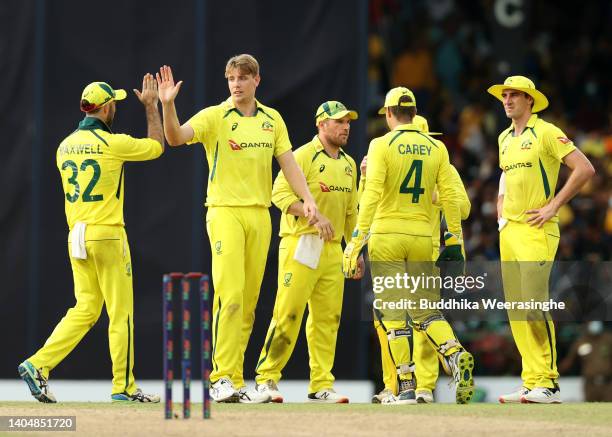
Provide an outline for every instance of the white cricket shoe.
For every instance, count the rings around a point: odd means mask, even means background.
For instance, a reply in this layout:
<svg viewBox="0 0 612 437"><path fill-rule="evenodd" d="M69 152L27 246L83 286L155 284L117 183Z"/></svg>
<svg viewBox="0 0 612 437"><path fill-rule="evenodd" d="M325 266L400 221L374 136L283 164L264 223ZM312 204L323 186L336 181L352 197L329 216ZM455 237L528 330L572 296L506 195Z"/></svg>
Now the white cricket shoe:
<svg viewBox="0 0 612 437"><path fill-rule="evenodd" d="M394 396L393 391L387 388L386 388L379 392L380 393L374 395L372 398L371 402L374 404L379 404L383 403L383 400L389 398L394 398Z"/></svg>
<svg viewBox="0 0 612 437"><path fill-rule="evenodd" d="M560 394L560 390L558 387L554 388L536 387L521 397L521 403L528 403L551 404L558 404L562 403Z"/></svg>
<svg viewBox="0 0 612 437"><path fill-rule="evenodd" d="M521 387L513 392L499 396L498 399L500 403L521 403L521 398L526 395L531 391L525 387Z"/></svg>
<svg viewBox="0 0 612 437"><path fill-rule="evenodd" d="M283 397L281 393L278 389L277 384L272 380L267 380L262 384L256 384L256 390L262 394L266 394L270 396L270 401L274 403L283 403Z"/></svg>
<svg viewBox="0 0 612 437"><path fill-rule="evenodd" d="M434 398L433 393L429 390L416 390L416 402L419 403L434 403Z"/></svg>
<svg viewBox="0 0 612 437"><path fill-rule="evenodd" d="M332 389L326 389L313 393L308 393L308 401L315 403L349 403L348 397L338 394Z"/></svg>
<svg viewBox="0 0 612 437"><path fill-rule="evenodd" d="M234 388L233 384L230 379L226 378L221 378L211 385L209 392L211 397L215 402L222 403L233 403L238 402L239 396L238 391Z"/></svg>
<svg viewBox="0 0 612 437"><path fill-rule="evenodd" d="M257 390L247 389L247 387L243 387L238 390L239 398L238 403L254 404L265 403L270 402L271 398L269 394L265 393L261 393Z"/></svg>
<svg viewBox="0 0 612 437"><path fill-rule="evenodd" d="M381 405L399 405L397 401L398 399L398 397L392 394L381 399Z"/></svg>

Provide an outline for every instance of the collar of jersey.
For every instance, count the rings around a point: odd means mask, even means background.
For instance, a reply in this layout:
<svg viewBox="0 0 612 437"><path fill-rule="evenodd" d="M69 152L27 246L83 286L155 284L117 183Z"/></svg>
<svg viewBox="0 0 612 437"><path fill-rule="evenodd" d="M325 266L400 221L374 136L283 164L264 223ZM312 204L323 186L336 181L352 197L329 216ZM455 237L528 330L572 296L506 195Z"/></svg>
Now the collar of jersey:
<svg viewBox="0 0 612 437"><path fill-rule="evenodd" d="M90 117L86 116L78 125L78 130L91 130L100 129L110 133L113 133L108 126L104 122L99 119L94 117Z"/></svg>
<svg viewBox="0 0 612 437"><path fill-rule="evenodd" d="M421 131L420 127L415 124L409 123L411 124L404 124L396 126L393 130L396 131L414 131L421 132Z"/></svg>
<svg viewBox="0 0 612 437"><path fill-rule="evenodd" d="M234 111L239 115L242 117L243 115L235 106L235 105L231 97L230 97L224 102L225 104L225 118L232 111ZM272 118L263 108L261 103L256 99L255 98L256 106L256 111L254 115L255 116L257 116L258 112L260 111L270 118Z"/></svg>
<svg viewBox="0 0 612 437"><path fill-rule="evenodd" d="M536 114L532 114L529 119L525 127L525 129L529 128L533 130L537 121L538 117L538 115ZM511 124L509 132L513 135L514 135L514 124Z"/></svg>
<svg viewBox="0 0 612 437"><path fill-rule="evenodd" d="M326 155L332 159L334 159L326 152L324 147L318 135L315 135L312 141L313 144L317 153L323 152ZM339 157L345 155L345 153L341 147L339 150Z"/></svg>

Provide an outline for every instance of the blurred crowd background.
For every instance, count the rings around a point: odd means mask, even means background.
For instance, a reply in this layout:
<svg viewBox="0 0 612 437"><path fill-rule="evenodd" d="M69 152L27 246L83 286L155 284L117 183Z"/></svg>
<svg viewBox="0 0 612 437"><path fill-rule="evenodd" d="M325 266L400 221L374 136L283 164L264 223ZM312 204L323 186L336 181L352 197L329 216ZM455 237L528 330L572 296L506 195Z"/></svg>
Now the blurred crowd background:
<svg viewBox="0 0 612 437"><path fill-rule="evenodd" d="M596 175L577 197L560 211L561 238L557 260L610 261L612 249L612 111L611 87L612 55L612 7L609 1L585 1L569 15L554 2L529 2L531 9L518 50L525 54L522 67L500 63L489 18L497 2L490 0L467 1L451 0L408 1L394 0L372 0L370 4L368 134L371 139L386 131L385 119L376 115L387 90L396 86L406 86L415 93L419 113L428 119L430 131L442 133L453 163L461 175L472 203L472 211L463 228L468 259L499 260L499 246L496 218L496 204L499 176L497 135L510 124L500 103L485 91L490 85L501 82L507 76L519 74L530 77L550 101L550 107L541 113L541 117L559 126L590 159L597 171ZM612 339L604 324L584 325L565 323L557 326L559 360L563 374L576 374L581 371L612 389ZM493 326L480 322L470 326L461 323L457 328L459 336L475 354L479 374L518 374L520 367L519 359L506 322ZM565 182L568 172L565 168L560 175L558 188ZM594 359L599 362L595 370L588 363Z"/></svg>

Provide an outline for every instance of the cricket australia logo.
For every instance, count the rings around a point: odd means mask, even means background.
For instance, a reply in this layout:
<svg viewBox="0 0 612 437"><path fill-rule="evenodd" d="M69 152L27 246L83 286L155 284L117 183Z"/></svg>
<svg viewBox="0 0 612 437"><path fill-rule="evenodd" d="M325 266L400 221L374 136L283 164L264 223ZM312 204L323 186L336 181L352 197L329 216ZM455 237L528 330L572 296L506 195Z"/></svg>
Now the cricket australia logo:
<svg viewBox="0 0 612 437"><path fill-rule="evenodd" d="M127 263L125 267L126 271L126 274L129 278L132 274L132 270L131 263Z"/></svg>
<svg viewBox="0 0 612 437"><path fill-rule="evenodd" d="M286 287L288 287L290 286L290 282L292 277L292 273L286 273L284 276L284 284L282 284Z"/></svg>
<svg viewBox="0 0 612 437"><path fill-rule="evenodd" d="M222 248L221 241L216 241L215 244L215 248L217 255L221 255L222 253Z"/></svg>
<svg viewBox="0 0 612 437"><path fill-rule="evenodd" d="M273 125L269 122L268 121L264 121L262 124L262 130L271 132L273 129Z"/></svg>
<svg viewBox="0 0 612 437"><path fill-rule="evenodd" d="M352 168L350 165L345 167L345 174L352 177L353 173Z"/></svg>
<svg viewBox="0 0 612 437"><path fill-rule="evenodd" d="M237 143L234 141L230 139L229 142L229 144L232 150L234 151L238 151L242 150L241 146Z"/></svg>
<svg viewBox="0 0 612 437"><path fill-rule="evenodd" d="M521 145L521 150L527 150L531 149L532 143L533 142L529 139L526 139Z"/></svg>

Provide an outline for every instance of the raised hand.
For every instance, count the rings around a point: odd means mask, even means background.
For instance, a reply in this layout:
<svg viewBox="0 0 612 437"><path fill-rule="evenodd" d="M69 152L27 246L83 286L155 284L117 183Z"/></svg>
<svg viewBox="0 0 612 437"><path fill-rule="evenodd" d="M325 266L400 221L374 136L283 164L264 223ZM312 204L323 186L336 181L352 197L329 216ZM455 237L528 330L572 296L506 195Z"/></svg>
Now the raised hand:
<svg viewBox="0 0 612 437"><path fill-rule="evenodd" d="M144 106L151 105L156 107L157 105L159 96L157 83L155 79L152 74L148 73L144 75L142 85L142 91L133 88L133 90L137 97Z"/></svg>
<svg viewBox="0 0 612 437"><path fill-rule="evenodd" d="M156 77L157 83L159 90L159 97L162 103L172 103L175 99L178 93L183 82L181 80L175 84L174 81L172 71L170 66L163 65L160 69L159 73L156 73Z"/></svg>
<svg viewBox="0 0 612 437"><path fill-rule="evenodd" d="M361 162L360 167L361 176L364 177L366 177L367 164L367 155L366 155Z"/></svg>

